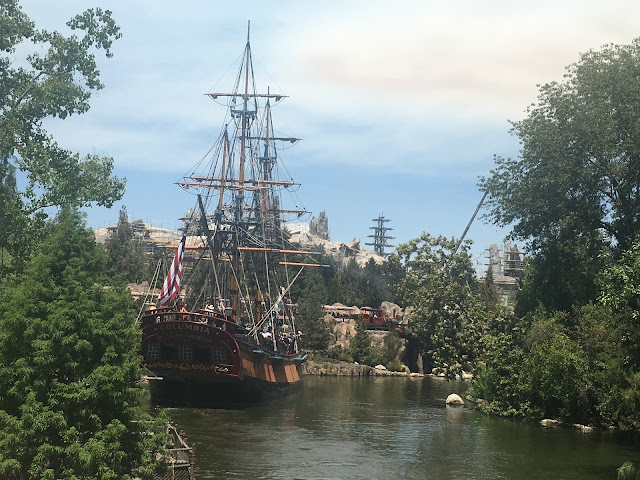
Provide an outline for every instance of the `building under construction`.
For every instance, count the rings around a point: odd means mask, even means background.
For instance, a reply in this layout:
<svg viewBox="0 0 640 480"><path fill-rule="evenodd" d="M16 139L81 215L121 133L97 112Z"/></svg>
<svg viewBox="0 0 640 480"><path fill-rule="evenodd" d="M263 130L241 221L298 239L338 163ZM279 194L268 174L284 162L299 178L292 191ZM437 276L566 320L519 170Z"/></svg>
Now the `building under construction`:
<svg viewBox="0 0 640 480"><path fill-rule="evenodd" d="M524 253L518 250L517 246L511 244L509 240L505 238L503 250L501 253L498 244L492 244L489 248L489 259L487 273L490 269L496 290L502 304L507 307L513 307L515 301L515 297L520 287L520 280L524 273ZM484 277L480 279L483 283L486 279L486 273Z"/></svg>

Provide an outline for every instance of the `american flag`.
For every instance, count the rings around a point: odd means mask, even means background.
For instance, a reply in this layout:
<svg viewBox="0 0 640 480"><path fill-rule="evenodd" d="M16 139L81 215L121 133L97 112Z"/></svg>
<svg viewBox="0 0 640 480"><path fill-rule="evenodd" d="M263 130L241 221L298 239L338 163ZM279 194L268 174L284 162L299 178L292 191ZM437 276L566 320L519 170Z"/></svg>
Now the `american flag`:
<svg viewBox="0 0 640 480"><path fill-rule="evenodd" d="M180 284L182 270L184 249L185 249L186 236L183 236L177 249L172 263L158 298L161 306L165 306L173 301L176 297L178 293Z"/></svg>

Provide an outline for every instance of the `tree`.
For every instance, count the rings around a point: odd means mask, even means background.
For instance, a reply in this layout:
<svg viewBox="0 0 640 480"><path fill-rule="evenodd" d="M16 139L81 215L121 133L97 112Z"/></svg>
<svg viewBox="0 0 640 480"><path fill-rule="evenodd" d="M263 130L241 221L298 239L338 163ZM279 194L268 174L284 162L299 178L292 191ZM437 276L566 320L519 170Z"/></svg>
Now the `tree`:
<svg viewBox="0 0 640 480"><path fill-rule="evenodd" d="M364 321L356 321L356 334L350 341L347 352L353 357L354 361L364 364L368 364L373 352L371 345L371 339L367 331L367 323Z"/></svg>
<svg viewBox="0 0 640 480"><path fill-rule="evenodd" d="M128 282L140 282L144 273L144 257L139 239L134 238L134 234L132 226L128 218L126 207L123 206L120 211L118 224L105 241L105 247L107 255L107 272L112 277L119 277Z"/></svg>
<svg viewBox="0 0 640 480"><path fill-rule="evenodd" d="M322 275L318 268L308 268L303 274L303 279L304 289L298 303L298 307L296 317L296 327L304 333L303 342L304 347L308 349L321 350L327 349L329 337L329 329L324 319L324 312L322 308L326 300L326 292L322 279Z"/></svg>
<svg viewBox="0 0 640 480"><path fill-rule="evenodd" d="M19 269L20 255L15 255L21 251L20 246L25 240L21 235L26 231L24 223L24 219L21 214L23 206L20 198L17 194L16 177L16 168L5 157L0 164L0 229L3 233L0 237L0 281L6 274Z"/></svg>
<svg viewBox="0 0 640 480"><path fill-rule="evenodd" d="M545 241L541 243L538 252L527 259L526 268L521 291L517 294L516 312L521 315L533 311L541 304L549 311L561 311L570 312L574 306L581 306L595 300L598 294L598 287L595 282L596 278L605 266L607 259L607 249L596 231L593 235L585 235L573 239Z"/></svg>
<svg viewBox="0 0 640 480"><path fill-rule="evenodd" d="M640 38L628 45L609 45L598 51L590 51L582 55L578 62L569 66L563 82L552 82L541 87L538 102L529 108L525 120L512 122L512 131L520 140L522 147L519 160L496 158L496 166L489 178L482 178L479 185L488 193L489 219L500 225L513 225L513 234L519 238L531 240L534 252L549 240L569 240L602 231L603 239L621 251L629 248L640 227L640 137L637 133L640 127Z"/></svg>
<svg viewBox="0 0 640 480"><path fill-rule="evenodd" d="M477 342L486 309L480 299L475 272L468 254L469 242L456 251L457 242L455 238L447 239L441 236L437 238L425 233L419 237L397 247L397 261L404 267L406 274L397 288L397 294L402 304L413 307L407 317L421 343L423 352L437 368L446 368L447 374L453 376L475 359L474 347Z"/></svg>
<svg viewBox="0 0 640 480"><path fill-rule="evenodd" d="M638 348L640 341L640 235L630 248L621 256L620 260L604 271L598 281L602 288L600 303L612 311L615 328L609 329L617 335L609 340L614 344L617 355L612 358L620 358L611 375L617 374L619 381L613 385L612 391L618 395L609 395L606 401L604 410L610 413L614 420L620 423L624 427L636 429L640 428L640 352Z"/></svg>
<svg viewBox="0 0 640 480"><path fill-rule="evenodd" d="M0 127L0 178L6 178L12 168L17 170L25 180L25 186L14 186L16 195L13 202L0 195L0 210L2 216L3 231L27 240L36 238L46 216L45 208L69 204L85 206L94 203L109 207L123 195L124 180L111 176L113 162L112 158L89 155L83 158L59 146L43 127L43 120L56 117L62 119L70 115L84 113L88 110L91 91L102 89L94 53L103 49L107 57L113 56L110 49L114 40L120 37L119 28L111 17L111 12L100 9L90 9L66 22L70 30L81 34L67 36L55 31L38 30L21 9L17 0L1 0L0 5ZM20 254L30 245L22 241L14 244L23 249Z"/></svg>
<svg viewBox="0 0 640 480"><path fill-rule="evenodd" d="M640 38L628 45L610 46L581 55L579 62L568 67L564 80L541 86L539 98L524 120L513 123L513 131L523 144L519 160L498 158L490 177L479 180L483 189L489 193L490 219L497 224L513 226L513 236L528 240L531 252L514 314L489 316L489 333L481 338L482 368L478 369L474 389L489 400L489 408L501 414L559 416L573 422L613 425L636 429L640 424L640 373L638 295L640 280L640 248L637 240L640 228L640 114Z"/></svg>
<svg viewBox="0 0 640 480"><path fill-rule="evenodd" d="M86 227L79 211L64 207L38 252L28 264L25 273L16 285L3 284L0 308L0 478L18 478L65 479L88 478L105 479L126 478L134 467L142 467L148 474L153 472L154 456L150 459L144 455L145 437L142 424L134 423L140 391L136 386L139 375L139 332L135 323L135 310L132 299L125 289L103 288L105 259L102 248L96 244L92 231Z"/></svg>
<svg viewBox="0 0 640 480"><path fill-rule="evenodd" d="M493 273L493 268L489 267L487 270L484 282L480 285L481 289L480 288L481 294L489 311L495 311L498 306L500 299L494 280Z"/></svg>

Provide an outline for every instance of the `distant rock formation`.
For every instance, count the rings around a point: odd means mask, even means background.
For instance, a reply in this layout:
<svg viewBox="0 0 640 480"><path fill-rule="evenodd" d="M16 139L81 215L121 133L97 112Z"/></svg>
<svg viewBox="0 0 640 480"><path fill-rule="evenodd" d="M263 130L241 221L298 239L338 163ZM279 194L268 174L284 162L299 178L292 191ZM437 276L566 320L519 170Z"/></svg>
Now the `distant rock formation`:
<svg viewBox="0 0 640 480"><path fill-rule="evenodd" d="M325 211L321 211L318 218L312 217L309 230L311 234L316 236L324 240L329 240L329 236L328 219L326 216Z"/></svg>
<svg viewBox="0 0 640 480"><path fill-rule="evenodd" d="M402 308L398 305L394 303L386 301L381 302L381 308L386 316L391 319L403 319L404 315Z"/></svg>
<svg viewBox="0 0 640 480"><path fill-rule="evenodd" d="M315 247L322 248L326 254L331 256L346 265L352 258L362 267L372 258L376 264L383 264L385 259L373 251L360 248L360 240L355 238L347 244L340 242L333 242L311 233L310 225L306 224L300 224L298 225L288 225L287 228L291 234L290 241L293 243L299 243L301 246L310 248Z"/></svg>
<svg viewBox="0 0 640 480"><path fill-rule="evenodd" d="M373 251L360 248L360 238L355 238L346 244L341 242L333 242L329 240L328 218L323 210L317 218L313 217L310 223L298 224L288 224L286 228L291 235L290 242L298 243L304 247L319 247L326 253L346 265L352 258L362 267L372 258L376 264L383 264L385 259ZM167 229L146 225L141 221L136 221L136 226L145 239L156 247L166 245L175 248L182 237L182 233L172 231ZM192 246L203 246L203 239L198 235L197 222L192 222L188 234L186 244ZM114 227L94 230L97 242L104 243ZM183 219L185 221L191 218L193 212L189 211Z"/></svg>
<svg viewBox="0 0 640 480"><path fill-rule="evenodd" d="M348 243L336 242L329 241L328 226L328 218L323 210L318 218L313 217L309 224L290 224L286 226L291 235L290 240L293 243L298 243L305 247L318 247L323 249L326 254L335 258L346 265L352 258L362 267L372 258L376 264L383 264L385 259L372 250L361 249L360 243L360 239L356 237Z"/></svg>

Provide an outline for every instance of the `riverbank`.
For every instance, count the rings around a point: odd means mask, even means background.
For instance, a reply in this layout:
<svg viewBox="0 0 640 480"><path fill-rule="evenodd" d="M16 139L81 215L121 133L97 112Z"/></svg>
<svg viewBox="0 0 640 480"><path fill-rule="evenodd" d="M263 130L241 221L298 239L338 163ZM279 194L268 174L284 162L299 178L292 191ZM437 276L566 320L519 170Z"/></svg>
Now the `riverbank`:
<svg viewBox="0 0 640 480"><path fill-rule="evenodd" d="M307 360L303 365L303 373L307 375L332 376L389 376L412 377L424 377L424 375L419 373L401 372L396 372L380 368L371 367L371 366L345 362L333 362L325 361Z"/></svg>

